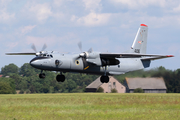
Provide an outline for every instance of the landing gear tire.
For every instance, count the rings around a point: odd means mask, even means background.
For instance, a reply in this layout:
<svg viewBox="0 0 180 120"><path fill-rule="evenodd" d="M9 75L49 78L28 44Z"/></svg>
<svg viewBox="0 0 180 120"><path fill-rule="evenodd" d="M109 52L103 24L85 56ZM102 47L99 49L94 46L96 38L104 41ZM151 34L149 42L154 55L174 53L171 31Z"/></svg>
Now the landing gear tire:
<svg viewBox="0 0 180 120"><path fill-rule="evenodd" d="M40 73L39 76L39 78L44 79L46 75L44 74L46 73Z"/></svg>
<svg viewBox="0 0 180 120"><path fill-rule="evenodd" d="M108 83L109 81L109 77L107 76L101 76L100 81L103 83Z"/></svg>
<svg viewBox="0 0 180 120"><path fill-rule="evenodd" d="M57 81L60 82L64 82L65 80L65 76L63 75L57 75L56 78Z"/></svg>

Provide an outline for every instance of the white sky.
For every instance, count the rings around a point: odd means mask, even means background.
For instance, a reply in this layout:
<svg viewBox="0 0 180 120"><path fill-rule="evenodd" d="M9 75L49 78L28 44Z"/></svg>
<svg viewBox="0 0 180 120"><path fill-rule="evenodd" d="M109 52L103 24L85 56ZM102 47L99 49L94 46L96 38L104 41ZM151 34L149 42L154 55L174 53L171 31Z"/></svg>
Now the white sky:
<svg viewBox="0 0 180 120"><path fill-rule="evenodd" d="M35 52L30 48L33 42L40 51L44 43L49 47L45 50L53 50L61 52L80 52L77 45L78 41L82 41L84 52L92 46L94 51L107 52L114 52L119 53L128 50L132 44L140 24L147 24L149 28L147 50L147 54L171 54L175 56L174 58L170 58L153 61L150 68L164 66L165 68L175 70L180 68L180 28L180 0L30 0L0 0L0 43L1 41L0 50L0 59L1 57L0 67L13 63L21 67L24 63L28 63L34 56L6 56L5 52Z"/></svg>

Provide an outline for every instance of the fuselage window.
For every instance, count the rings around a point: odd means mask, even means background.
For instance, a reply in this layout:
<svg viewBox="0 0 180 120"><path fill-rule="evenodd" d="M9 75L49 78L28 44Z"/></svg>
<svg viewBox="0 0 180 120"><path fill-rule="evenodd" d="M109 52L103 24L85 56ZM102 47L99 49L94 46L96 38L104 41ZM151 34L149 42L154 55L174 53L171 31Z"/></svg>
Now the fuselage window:
<svg viewBox="0 0 180 120"><path fill-rule="evenodd" d="M60 60L55 60L55 65L58 66L60 62L58 61Z"/></svg>
<svg viewBox="0 0 180 120"><path fill-rule="evenodd" d="M75 61L76 65L79 65L81 63L77 60Z"/></svg>
<svg viewBox="0 0 180 120"><path fill-rule="evenodd" d="M49 57L49 55L46 56Z"/></svg>

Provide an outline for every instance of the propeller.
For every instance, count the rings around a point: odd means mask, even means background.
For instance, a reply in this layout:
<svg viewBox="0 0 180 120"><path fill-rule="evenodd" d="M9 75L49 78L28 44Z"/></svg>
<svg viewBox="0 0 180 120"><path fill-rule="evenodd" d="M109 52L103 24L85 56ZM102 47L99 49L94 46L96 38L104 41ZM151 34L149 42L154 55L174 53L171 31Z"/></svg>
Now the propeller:
<svg viewBox="0 0 180 120"><path fill-rule="evenodd" d="M48 47L46 46L48 45L44 44L41 51L43 51Z"/></svg>
<svg viewBox="0 0 180 120"><path fill-rule="evenodd" d="M82 57L83 58L87 58L89 54L90 52L91 54L93 50L92 49L91 47L88 51L84 52L82 52L82 42L80 42L79 41L78 46L81 52L78 57L74 58L77 59L78 59Z"/></svg>
<svg viewBox="0 0 180 120"><path fill-rule="evenodd" d="M32 44L31 48L36 52L36 56L38 56L44 53L44 51L47 47L47 45L45 43L43 46L41 50L42 51L37 52L36 48L34 44Z"/></svg>
<svg viewBox="0 0 180 120"><path fill-rule="evenodd" d="M82 42L79 42L78 45L79 48L82 53Z"/></svg>
<svg viewBox="0 0 180 120"><path fill-rule="evenodd" d="M78 45L79 48L82 53L82 42L79 42ZM91 53L92 53L93 49L91 48L86 52Z"/></svg>
<svg viewBox="0 0 180 120"><path fill-rule="evenodd" d="M86 52L91 53L93 52L93 49L91 48Z"/></svg>
<svg viewBox="0 0 180 120"><path fill-rule="evenodd" d="M31 47L37 54L37 52L36 48L34 44L33 43Z"/></svg>

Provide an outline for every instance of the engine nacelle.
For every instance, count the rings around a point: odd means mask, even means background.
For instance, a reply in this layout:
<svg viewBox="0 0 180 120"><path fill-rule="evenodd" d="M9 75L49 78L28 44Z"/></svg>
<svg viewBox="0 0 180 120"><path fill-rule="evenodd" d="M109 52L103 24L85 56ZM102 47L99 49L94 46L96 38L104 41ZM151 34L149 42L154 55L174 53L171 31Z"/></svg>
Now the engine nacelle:
<svg viewBox="0 0 180 120"><path fill-rule="evenodd" d="M86 61L92 64L99 66L115 65L117 65L121 62L117 59L113 58L100 58L100 53L95 52L91 53L86 53L85 51L86 57Z"/></svg>
<svg viewBox="0 0 180 120"><path fill-rule="evenodd" d="M102 66L102 63L100 57L100 53L96 52L92 52L92 53L85 52L86 56L86 61L90 63L98 66Z"/></svg>

